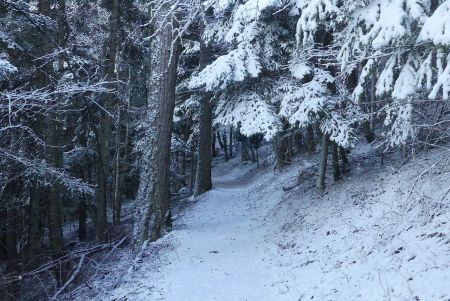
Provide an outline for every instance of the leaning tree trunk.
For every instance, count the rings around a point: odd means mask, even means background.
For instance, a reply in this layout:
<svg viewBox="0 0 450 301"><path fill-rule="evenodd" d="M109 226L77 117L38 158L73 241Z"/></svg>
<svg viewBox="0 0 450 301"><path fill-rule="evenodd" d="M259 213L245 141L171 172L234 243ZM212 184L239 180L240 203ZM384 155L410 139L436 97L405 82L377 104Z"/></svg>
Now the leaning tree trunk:
<svg viewBox="0 0 450 301"><path fill-rule="evenodd" d="M164 4L160 9L159 18L156 25L160 29L156 35L154 44L157 48L154 72L150 84L150 89L155 89L148 95L149 111L146 122L146 131L143 144L147 147L142 153L142 166L139 189L137 199L138 208L135 223L134 236L136 244L141 244L147 240L154 241L162 236L165 230L171 226L170 207L169 175L171 128L175 102L175 92L179 51L179 42L173 34L176 21L168 4Z"/></svg>
<svg viewBox="0 0 450 301"><path fill-rule="evenodd" d="M325 185L325 179L327 164L328 155L329 141L329 135L325 133L322 136L321 150L319 168L319 173L317 181L317 186L318 188L323 190L325 188L324 183Z"/></svg>

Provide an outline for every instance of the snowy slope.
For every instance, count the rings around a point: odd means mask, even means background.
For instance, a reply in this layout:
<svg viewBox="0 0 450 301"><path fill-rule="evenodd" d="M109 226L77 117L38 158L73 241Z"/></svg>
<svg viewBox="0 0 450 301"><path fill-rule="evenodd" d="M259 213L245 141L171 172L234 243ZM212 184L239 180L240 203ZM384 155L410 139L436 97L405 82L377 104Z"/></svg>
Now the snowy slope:
<svg viewBox="0 0 450 301"><path fill-rule="evenodd" d="M276 173L267 165L259 170L251 165L241 166L235 159L225 164L216 164L214 171L214 189L196 200L187 200L175 215L174 230L162 239L146 247L139 258L134 261L134 269L130 268L131 259L125 258L114 264L109 275L92 283L87 297L99 300L310 300L450 300L450 225L449 198L444 196L450 186L448 160L442 152L432 151L397 169L398 159L382 166L376 158L360 151L353 158L353 172L339 183L333 184L322 194L315 190L312 177L303 176L297 185L298 174L314 162L314 156L301 158L283 173ZM80 300L87 298L85 291L77 293Z"/></svg>

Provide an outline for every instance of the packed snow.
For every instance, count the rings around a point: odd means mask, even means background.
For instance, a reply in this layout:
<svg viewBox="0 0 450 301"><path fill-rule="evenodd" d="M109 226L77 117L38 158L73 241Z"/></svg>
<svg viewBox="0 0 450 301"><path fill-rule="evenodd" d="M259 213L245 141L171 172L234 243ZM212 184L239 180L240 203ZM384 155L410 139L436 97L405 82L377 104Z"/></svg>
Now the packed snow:
<svg viewBox="0 0 450 301"><path fill-rule="evenodd" d="M174 230L158 241L147 245L136 255L129 257L127 249L105 268L104 276L89 283L90 289L78 289L66 298L105 300L339 300L450 300L448 285L450 281L449 193L448 160L442 151L428 151L403 166L395 153L383 165L368 144L354 151L351 157L353 169L343 180L328 187L323 193L316 190L313 181L315 154L301 155L284 173L274 172L267 156L260 169L250 163L242 164L237 157L226 163L220 158L214 162L214 189L198 198L181 200L174 208Z"/></svg>

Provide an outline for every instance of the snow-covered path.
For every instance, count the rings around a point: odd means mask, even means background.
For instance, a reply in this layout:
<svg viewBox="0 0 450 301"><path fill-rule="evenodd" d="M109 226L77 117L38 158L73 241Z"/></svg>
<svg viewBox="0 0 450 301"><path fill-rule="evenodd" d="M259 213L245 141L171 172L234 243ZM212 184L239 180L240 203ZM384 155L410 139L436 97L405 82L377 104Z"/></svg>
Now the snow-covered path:
<svg viewBox="0 0 450 301"><path fill-rule="evenodd" d="M117 270L108 276L111 280L99 279L93 284L101 290L91 297L96 300L239 301L288 301L311 300L330 301L367 300L450 300L448 285L450 281L450 199L443 196L450 186L449 171L424 175L438 158L431 154L395 172L388 166L373 168L375 163L370 158L342 181L328 186L324 194L314 188L314 176L303 177L298 184L298 175L312 164L308 157L294 164L282 173L275 173L269 167L258 169L250 164L240 165L238 160L226 164L221 162L214 169L214 189L198 198L182 200L175 209L173 230L161 239L147 246L131 269L127 258L113 264Z"/></svg>
<svg viewBox="0 0 450 301"><path fill-rule="evenodd" d="M255 197L260 197L255 193L258 189L247 174L234 179L223 179L217 176L214 180L214 189L197 200L195 205L183 213L176 223L177 230L175 235L178 242L175 253L176 257L172 258L171 263L164 271L157 290L163 300L275 300L278 293L276 284L279 280L278 274L283 272L274 266L267 251L270 246L265 240L266 228L260 226L268 208L277 202L277 197L281 197L280 193L273 195L273 204L267 203L258 205L255 201Z"/></svg>

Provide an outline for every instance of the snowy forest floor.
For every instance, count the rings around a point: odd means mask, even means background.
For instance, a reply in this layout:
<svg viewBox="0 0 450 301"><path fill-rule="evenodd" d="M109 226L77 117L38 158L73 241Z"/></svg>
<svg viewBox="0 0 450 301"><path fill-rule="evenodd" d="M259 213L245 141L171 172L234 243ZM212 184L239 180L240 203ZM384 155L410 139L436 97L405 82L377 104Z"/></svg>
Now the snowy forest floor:
<svg viewBox="0 0 450 301"><path fill-rule="evenodd" d="M120 249L103 268L101 276L65 295L66 299L199 301L206 300L346 300L450 300L450 215L448 190L450 186L450 162L447 151L437 150L426 151L399 167L401 159L386 159L383 166L368 146L354 151L351 156L352 171L337 183L333 183L329 174L327 178L328 186L323 193L314 188L315 177L301 171L312 169L317 155L301 156L282 173L274 172L272 165L264 162L258 170L254 164L241 164L238 157L224 164L221 157L215 160L213 171L214 189L196 199L183 199L175 205L173 230L161 239L144 247L137 258L126 248Z"/></svg>

